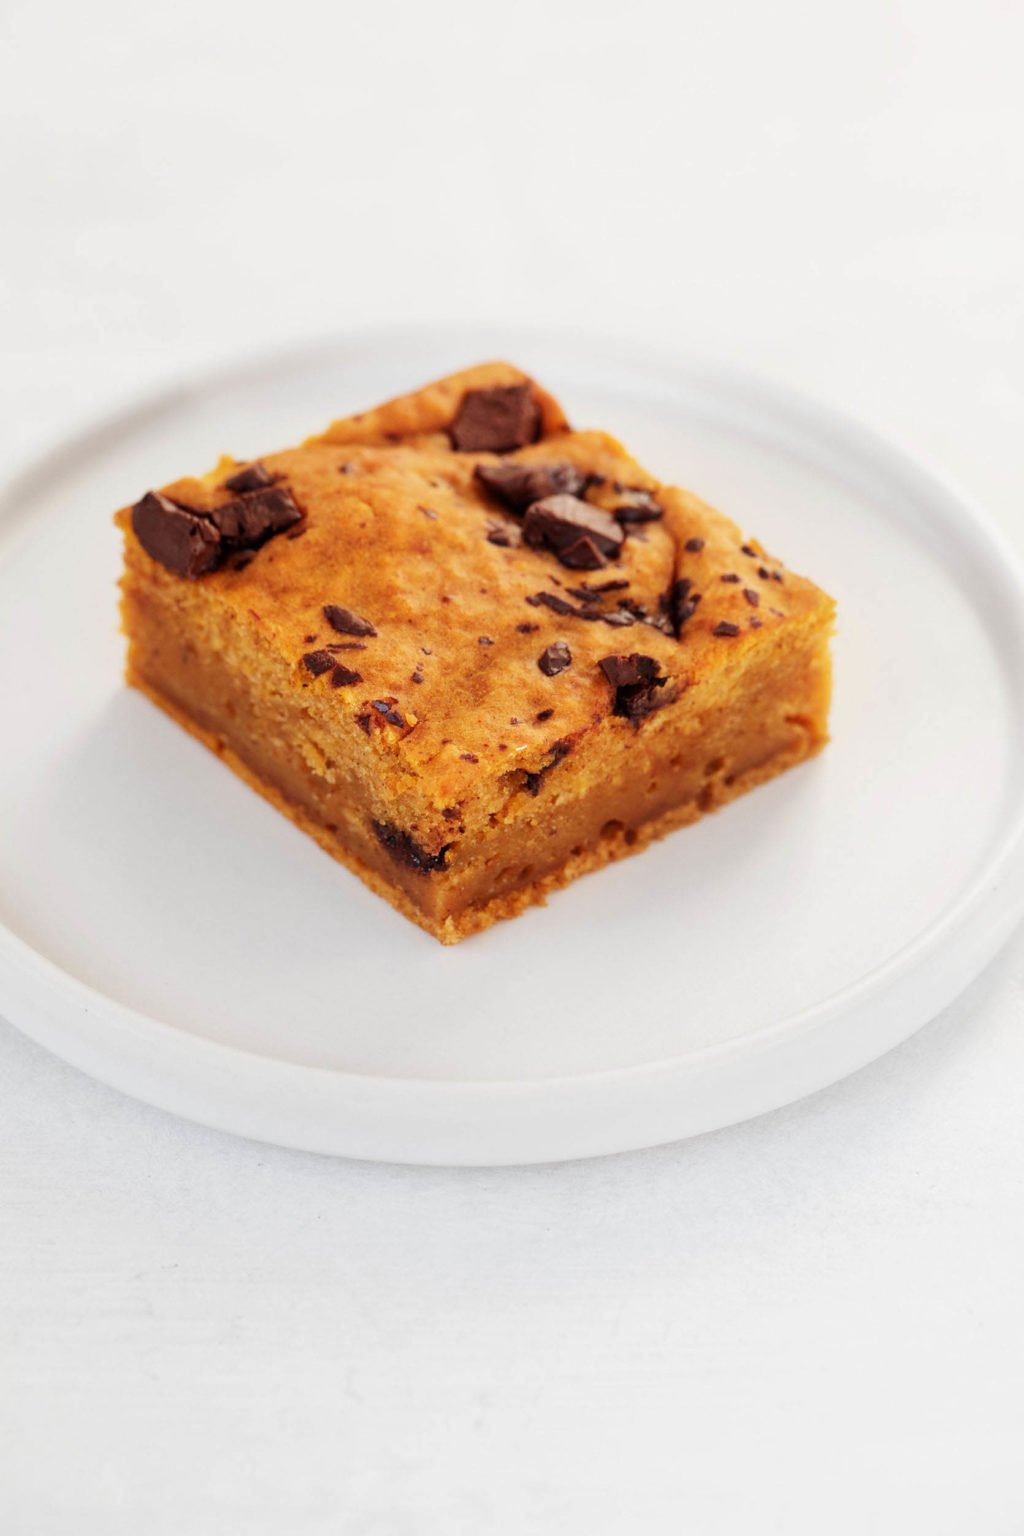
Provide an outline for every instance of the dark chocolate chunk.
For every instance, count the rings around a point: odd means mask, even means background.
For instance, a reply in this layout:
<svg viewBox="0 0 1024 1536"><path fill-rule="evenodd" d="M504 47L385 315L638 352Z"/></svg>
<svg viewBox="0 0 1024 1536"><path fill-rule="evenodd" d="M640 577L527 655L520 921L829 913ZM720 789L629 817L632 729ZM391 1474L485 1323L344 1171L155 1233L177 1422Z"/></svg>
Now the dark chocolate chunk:
<svg viewBox="0 0 1024 1536"><path fill-rule="evenodd" d="M528 634L538 631L541 626L531 623L521 623L516 626L517 632L524 634Z"/></svg>
<svg viewBox="0 0 1024 1536"><path fill-rule="evenodd" d="M409 678L415 684L422 684L425 679L420 665L417 666Z"/></svg>
<svg viewBox="0 0 1024 1536"><path fill-rule="evenodd" d="M712 634L719 637L734 637L740 634L740 627L736 624L732 622L723 620L718 622L713 628Z"/></svg>
<svg viewBox="0 0 1024 1536"><path fill-rule="evenodd" d="M548 761L537 771L525 773L524 789L534 797L538 795L547 774L571 752L571 742L564 739L555 743L551 749Z"/></svg>
<svg viewBox="0 0 1024 1536"><path fill-rule="evenodd" d="M356 723L369 737L371 728L371 723L369 714L364 712L356 716Z"/></svg>
<svg viewBox="0 0 1024 1536"><path fill-rule="evenodd" d="M602 621L612 627L628 627L636 622L636 615L628 609L620 609L601 615Z"/></svg>
<svg viewBox="0 0 1024 1536"><path fill-rule="evenodd" d="M578 588L566 588L569 592L585 601L594 600L604 594L628 589L630 585L629 579L617 578L598 583L581 583Z"/></svg>
<svg viewBox="0 0 1024 1536"><path fill-rule="evenodd" d="M324 648L334 653L338 652L355 651L364 651L367 649L366 645L360 642L347 642L343 643L328 643Z"/></svg>
<svg viewBox="0 0 1024 1536"><path fill-rule="evenodd" d="M762 627L762 620L756 616L752 616L749 622L749 627L752 629L758 629Z"/></svg>
<svg viewBox="0 0 1024 1536"><path fill-rule="evenodd" d="M355 636L376 637L377 631L371 623L347 608L329 603L323 607L323 615L332 628L338 633Z"/></svg>
<svg viewBox="0 0 1024 1536"><path fill-rule="evenodd" d="M661 519L663 515L663 510L650 491L638 488L627 488L624 493L626 500L614 508L614 517L620 524L628 525L649 523Z"/></svg>
<svg viewBox="0 0 1024 1536"><path fill-rule="evenodd" d="M371 700L371 707L390 723L397 726L405 726L406 722L401 713L393 707L396 701L392 699Z"/></svg>
<svg viewBox="0 0 1024 1536"><path fill-rule="evenodd" d="M488 542L499 547L512 547L513 541L510 531L500 524L490 524L486 536Z"/></svg>
<svg viewBox="0 0 1024 1536"><path fill-rule="evenodd" d="M470 753L460 753L460 759L468 762L474 764L478 763L479 759L477 755Z"/></svg>
<svg viewBox="0 0 1024 1536"><path fill-rule="evenodd" d="M538 659L538 667L547 677L554 677L570 666L572 661L572 656L569 646L563 641L556 641L547 647Z"/></svg>
<svg viewBox="0 0 1024 1536"><path fill-rule="evenodd" d="M670 703L677 697L678 691L675 686L667 686L670 679L660 674L657 660L649 656L633 653L629 655L610 656L600 660L599 665L614 690L612 714L629 719L636 727L643 718Z"/></svg>
<svg viewBox="0 0 1024 1536"><path fill-rule="evenodd" d="M535 717L536 722L541 723L549 719L554 715L554 708L548 708L537 713Z"/></svg>
<svg viewBox="0 0 1024 1536"><path fill-rule="evenodd" d="M321 649L304 655L302 661L307 670L315 676L319 676L335 667L335 659L331 652L325 649Z"/></svg>
<svg viewBox="0 0 1024 1536"><path fill-rule="evenodd" d="M738 584L741 579L739 575L735 573L725 573L720 576L720 580L724 583L734 584Z"/></svg>
<svg viewBox="0 0 1024 1536"><path fill-rule="evenodd" d="M221 540L217 530L205 516L179 506L159 492L148 492L132 509L132 524L136 537L149 555L175 574L192 580L216 567L222 558Z"/></svg>
<svg viewBox="0 0 1024 1536"><path fill-rule="evenodd" d="M586 477L568 462L536 464L506 462L497 464L478 464L474 474L486 489L513 511L523 511L534 502L559 493L581 496L586 486Z"/></svg>
<svg viewBox="0 0 1024 1536"><path fill-rule="evenodd" d="M771 578L771 572L765 567L762 565L758 567L757 574L760 579L767 581Z"/></svg>
<svg viewBox="0 0 1024 1536"><path fill-rule="evenodd" d="M392 825L374 820L371 825L377 839L396 861L423 875L447 868L447 856L453 844L444 844L437 853L431 854L408 832Z"/></svg>
<svg viewBox="0 0 1024 1536"><path fill-rule="evenodd" d="M213 508L206 514L219 532L225 544L230 547L256 548L272 536L291 527L301 519L302 515L289 490L281 486L272 486L244 494Z"/></svg>
<svg viewBox="0 0 1024 1536"><path fill-rule="evenodd" d="M263 464L257 461L230 476L224 483L225 488L239 494L246 493L270 487L274 482L274 478L267 470Z"/></svg>
<svg viewBox="0 0 1024 1536"><path fill-rule="evenodd" d="M624 539L623 529L608 513L564 492L534 503L527 509L524 521L524 539L535 547L545 546L551 549L562 564L572 569L597 569L619 553Z"/></svg>
<svg viewBox="0 0 1024 1536"><path fill-rule="evenodd" d="M705 546L705 539L698 537L692 537L686 541L684 547L687 552L694 553L700 552Z"/></svg>
<svg viewBox="0 0 1024 1536"><path fill-rule="evenodd" d="M749 588L743 588L743 595L744 598L750 606L755 607L759 606L760 602L760 595L756 590Z"/></svg>
<svg viewBox="0 0 1024 1536"><path fill-rule="evenodd" d="M332 687L337 688L344 686L349 686L362 681L361 674L346 667L339 663L334 667L329 680Z"/></svg>
<svg viewBox="0 0 1024 1536"><path fill-rule="evenodd" d="M451 439L455 450L472 452L487 451L500 453L510 451L537 440L541 427L540 409L530 384L522 384L470 390L464 394L450 429Z"/></svg>
<svg viewBox="0 0 1024 1536"><path fill-rule="evenodd" d="M757 551L751 546L747 544L743 544L741 547L741 552L745 555L752 558L758 558Z"/></svg>

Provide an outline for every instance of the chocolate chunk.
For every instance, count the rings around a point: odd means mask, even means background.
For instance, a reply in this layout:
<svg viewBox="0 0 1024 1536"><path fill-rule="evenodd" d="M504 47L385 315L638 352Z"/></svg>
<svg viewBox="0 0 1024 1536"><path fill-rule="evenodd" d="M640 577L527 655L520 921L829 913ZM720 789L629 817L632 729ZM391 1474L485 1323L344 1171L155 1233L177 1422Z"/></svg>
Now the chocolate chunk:
<svg viewBox="0 0 1024 1536"><path fill-rule="evenodd" d="M745 555L752 558L758 558L757 552L753 547L748 544L743 544L741 547L741 552Z"/></svg>
<svg viewBox="0 0 1024 1536"><path fill-rule="evenodd" d="M486 635L478 636L478 645L485 647L493 646L494 642L492 638Z"/></svg>
<svg viewBox="0 0 1024 1536"><path fill-rule="evenodd" d="M513 539L510 532L503 525L490 524L485 537L489 543L501 547L513 547Z"/></svg>
<svg viewBox="0 0 1024 1536"><path fill-rule="evenodd" d="M534 503L527 509L524 522L524 539L535 547L545 546L551 549L562 564L572 569L598 569L606 563L606 559L618 555L624 539L623 528L607 513L569 494L558 494Z"/></svg>
<svg viewBox="0 0 1024 1536"><path fill-rule="evenodd" d="M460 759L468 762L474 764L478 763L479 759L477 755L470 753L460 753Z"/></svg>
<svg viewBox="0 0 1024 1536"><path fill-rule="evenodd" d="M523 511L534 502L562 492L580 497L585 489L587 479L572 464L565 462L534 464L508 462L496 464L478 464L474 474L486 489L513 511Z"/></svg>
<svg viewBox="0 0 1024 1536"><path fill-rule="evenodd" d="M697 537L693 537L686 541L684 547L687 552L694 553L700 552L705 546L705 539Z"/></svg>
<svg viewBox="0 0 1024 1536"><path fill-rule="evenodd" d="M330 604L323 607L323 615L332 628L339 633L356 636L375 637L377 632L371 623L347 608L338 605Z"/></svg>
<svg viewBox="0 0 1024 1536"><path fill-rule="evenodd" d="M362 681L361 674L339 664L334 667L329 680L332 687L337 688L354 684Z"/></svg>
<svg viewBox="0 0 1024 1536"><path fill-rule="evenodd" d="M538 659L538 667L547 677L554 677L570 666L572 661L572 656L569 646L563 641L556 641L547 647Z"/></svg>
<svg viewBox="0 0 1024 1536"><path fill-rule="evenodd" d="M749 627L752 629L758 629L762 627L762 620L756 616L752 616L749 622Z"/></svg>
<svg viewBox="0 0 1024 1536"><path fill-rule="evenodd" d="M371 707L381 715L383 719L396 726L405 726L406 722L401 713L393 707L396 701L392 699L371 700Z"/></svg>
<svg viewBox="0 0 1024 1536"><path fill-rule="evenodd" d="M725 573L720 576L721 582L731 584L738 584L741 579L739 575L735 573Z"/></svg>
<svg viewBox="0 0 1024 1536"><path fill-rule="evenodd" d="M279 485L247 493L211 509L207 514L228 547L256 548L272 536L291 527L300 520L302 515L289 490Z"/></svg>
<svg viewBox="0 0 1024 1536"><path fill-rule="evenodd" d="M542 592L529 595L524 600L533 607L544 606L561 616L571 616L590 621L596 621L601 615L595 610L575 606L556 594Z"/></svg>
<svg viewBox="0 0 1024 1536"><path fill-rule="evenodd" d="M628 589L630 585L629 579L617 578L598 583L581 583L578 588L566 588L569 592L585 601L596 600L600 595Z"/></svg>
<svg viewBox="0 0 1024 1536"><path fill-rule="evenodd" d="M206 517L179 506L160 493L150 491L132 509L132 524L136 537L149 555L173 573L192 580L216 567L222 558L220 535Z"/></svg>
<svg viewBox="0 0 1024 1536"><path fill-rule="evenodd" d="M692 593L693 582L687 578L680 578L674 582L669 594L668 603L668 615L674 635L678 639L686 622L693 616L700 601L700 594Z"/></svg>
<svg viewBox="0 0 1024 1536"><path fill-rule="evenodd" d="M765 567L762 565L758 567L757 574L760 579L767 581L771 578L771 572Z"/></svg>
<svg viewBox="0 0 1024 1536"><path fill-rule="evenodd" d="M628 499L614 509L614 517L622 525L643 524L658 520L663 517L663 510L650 491L637 488L627 488L624 494Z"/></svg>
<svg viewBox="0 0 1024 1536"><path fill-rule="evenodd" d="M571 752L571 742L563 740L555 743L552 747L548 761L537 771L525 773L524 789L534 797L538 795L547 774Z"/></svg>
<svg viewBox="0 0 1024 1536"><path fill-rule="evenodd" d="M246 493L269 487L274 484L274 478L261 462L256 462L235 473L224 482L225 488L239 494Z"/></svg>
<svg viewBox="0 0 1024 1536"><path fill-rule="evenodd" d="M602 621L612 627L628 627L636 622L636 615L627 609L620 609L601 615Z"/></svg>
<svg viewBox="0 0 1024 1536"><path fill-rule="evenodd" d="M433 855L421 846L409 832L388 824L374 820L371 824L374 834L383 847L400 863L423 875L447 868L447 856L453 844L446 843Z"/></svg>
<svg viewBox="0 0 1024 1536"><path fill-rule="evenodd" d="M712 630L712 634L719 637L734 637L740 634L740 627L736 624L732 622L723 620L717 623Z"/></svg>
<svg viewBox="0 0 1024 1536"><path fill-rule="evenodd" d="M629 655L610 656L600 660L599 666L615 691L612 713L628 719L637 727L643 718L670 703L678 696L678 688L668 685L669 679L659 673L659 664L656 659L649 656L633 653Z"/></svg>
<svg viewBox="0 0 1024 1536"><path fill-rule="evenodd" d="M554 708L548 708L537 713L535 717L536 722L541 723L549 719L554 715Z"/></svg>
<svg viewBox="0 0 1024 1536"><path fill-rule="evenodd" d="M364 651L368 648L362 642L348 642L344 643L328 643L324 648L333 653L351 651Z"/></svg>
<svg viewBox="0 0 1024 1536"><path fill-rule="evenodd" d="M319 676L335 667L335 659L331 652L325 649L321 649L304 655L302 661L307 670L315 676Z"/></svg>
<svg viewBox="0 0 1024 1536"><path fill-rule="evenodd" d="M422 684L425 680L420 664L417 666L410 677L411 682L415 684Z"/></svg>
<svg viewBox="0 0 1024 1536"><path fill-rule="evenodd" d="M538 631L541 626L531 623L521 623L516 626L517 632L524 634L528 634Z"/></svg>
<svg viewBox="0 0 1024 1536"><path fill-rule="evenodd" d="M471 390L464 394L450 429L451 439L455 450L472 452L487 451L501 453L515 449L537 440L541 427L540 409L530 384L523 384Z"/></svg>
<svg viewBox="0 0 1024 1536"><path fill-rule="evenodd" d="M743 595L744 598L750 606L755 607L759 606L760 602L760 595L756 590L748 588L743 588Z"/></svg>

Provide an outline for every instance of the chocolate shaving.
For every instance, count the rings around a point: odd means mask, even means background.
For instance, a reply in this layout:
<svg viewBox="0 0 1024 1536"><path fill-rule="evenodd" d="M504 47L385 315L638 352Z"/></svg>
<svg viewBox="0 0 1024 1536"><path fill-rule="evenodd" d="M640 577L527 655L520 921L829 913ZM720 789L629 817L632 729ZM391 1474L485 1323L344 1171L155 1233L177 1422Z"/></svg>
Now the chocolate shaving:
<svg viewBox="0 0 1024 1536"><path fill-rule="evenodd" d="M324 605L322 612L325 619L336 632L348 635L367 637L375 637L377 632L374 626L367 620L361 617L348 608L333 604Z"/></svg>
<svg viewBox="0 0 1024 1536"><path fill-rule="evenodd" d="M475 469L475 475L485 489L515 512L522 512L532 503L556 494L565 493L580 497L586 487L586 478L571 463L563 462L536 464L507 462L495 464L478 464Z"/></svg>
<svg viewBox="0 0 1024 1536"><path fill-rule="evenodd" d="M550 548L563 565L572 569L598 570L619 553L624 539L623 528L607 513L569 494L557 494L532 504L526 511L523 530L525 541L534 546Z"/></svg>
<svg viewBox="0 0 1024 1536"><path fill-rule="evenodd" d="M541 415L539 405L529 383L470 390L464 394L451 426L450 433L453 446L458 452L507 452L537 440L541 430Z"/></svg>
<svg viewBox="0 0 1024 1536"><path fill-rule="evenodd" d="M678 695L677 686L667 686L670 679L660 674L658 660L649 656L633 653L629 655L609 656L599 661L599 666L614 690L612 713L628 719L637 727L642 719L673 701Z"/></svg>
<svg viewBox="0 0 1024 1536"><path fill-rule="evenodd" d="M426 875L447 868L447 856L453 844L444 844L437 853L431 854L418 843L409 832L374 819L371 823L375 837L395 860L418 873Z"/></svg>
<svg viewBox="0 0 1024 1536"><path fill-rule="evenodd" d="M556 641L547 647L538 659L537 666L547 677L554 677L569 667L573 661L570 649L565 641Z"/></svg>
<svg viewBox="0 0 1024 1536"><path fill-rule="evenodd" d="M224 482L225 488L239 494L246 493L269 487L274 484L274 478L261 462L255 462L235 473Z"/></svg>

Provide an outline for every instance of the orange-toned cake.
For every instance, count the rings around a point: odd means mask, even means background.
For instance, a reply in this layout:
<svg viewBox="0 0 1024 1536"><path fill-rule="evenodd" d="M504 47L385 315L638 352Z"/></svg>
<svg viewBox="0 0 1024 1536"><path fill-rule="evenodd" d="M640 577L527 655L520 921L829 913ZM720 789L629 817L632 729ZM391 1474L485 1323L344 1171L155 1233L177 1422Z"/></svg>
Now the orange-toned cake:
<svg viewBox="0 0 1024 1536"><path fill-rule="evenodd" d="M688 492L660 484L604 432L572 430L556 400L511 365L496 363L471 369L334 426L296 448L176 481L117 514L126 541L122 613L129 641L127 677L374 890L444 943L453 943L544 898L548 892L699 817L817 752L827 739L833 601Z"/></svg>

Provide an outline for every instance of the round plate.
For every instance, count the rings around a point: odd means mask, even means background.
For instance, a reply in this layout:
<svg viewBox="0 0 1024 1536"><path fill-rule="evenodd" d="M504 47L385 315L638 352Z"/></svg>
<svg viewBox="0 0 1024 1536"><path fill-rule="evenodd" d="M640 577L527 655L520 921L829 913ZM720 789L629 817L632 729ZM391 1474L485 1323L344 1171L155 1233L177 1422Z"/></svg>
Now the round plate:
<svg viewBox="0 0 1024 1536"><path fill-rule="evenodd" d="M906 1038L974 978L1024 911L1024 604L1020 577L996 532L963 497L861 427L746 376L626 347L552 335L454 329L365 336L242 367L154 401L67 444L9 489L0 524L0 921L0 1008L28 1034L88 1072L155 1105L232 1132L315 1151L406 1162L499 1164L597 1155L692 1135L766 1111L837 1080ZM562 396L574 421L610 429L662 478L691 486L839 598L833 742L822 757L490 932L447 950L390 910L139 695L123 688L115 606L119 551L109 514L148 487L211 464L223 450L245 457L300 439L333 418L490 355L510 356Z"/></svg>

